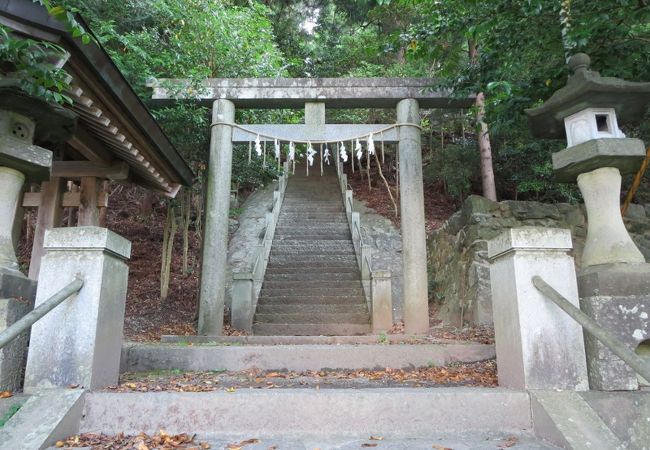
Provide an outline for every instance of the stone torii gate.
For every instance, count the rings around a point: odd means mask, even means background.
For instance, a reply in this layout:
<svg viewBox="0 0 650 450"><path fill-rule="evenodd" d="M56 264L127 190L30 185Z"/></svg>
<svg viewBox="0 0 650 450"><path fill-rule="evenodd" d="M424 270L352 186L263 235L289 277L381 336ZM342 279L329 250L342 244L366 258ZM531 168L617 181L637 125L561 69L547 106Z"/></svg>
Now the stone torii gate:
<svg viewBox="0 0 650 450"><path fill-rule="evenodd" d="M472 106L473 98L454 98L447 92L430 90L435 81L430 79L392 78L278 79L207 79L199 91L193 90L188 80L157 80L153 85L153 100L169 100L191 97L212 105L212 119L206 205L205 234L208 238L204 239L200 295L199 334L218 335L222 333L226 281L225 277L228 247L228 218L231 183L231 170L233 142L251 142L259 136L260 140L271 140L267 136L280 136L283 141L346 141L353 137L369 135L391 126L386 124L367 125L359 124L325 124L325 108L396 108L398 126L373 137L378 141L398 143L401 188L400 203L404 288L404 320L406 333L428 333L428 291L419 109L424 108L460 108ZM237 127L235 121L235 108L299 108L305 107L305 124L292 125L286 124L246 125L244 129Z"/></svg>

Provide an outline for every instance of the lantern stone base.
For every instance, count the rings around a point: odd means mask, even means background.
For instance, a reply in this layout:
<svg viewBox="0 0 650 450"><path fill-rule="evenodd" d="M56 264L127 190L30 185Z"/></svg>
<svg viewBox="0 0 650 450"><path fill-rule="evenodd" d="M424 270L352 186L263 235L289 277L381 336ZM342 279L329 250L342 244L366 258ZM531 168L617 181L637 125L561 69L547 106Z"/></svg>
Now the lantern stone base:
<svg viewBox="0 0 650 450"><path fill-rule="evenodd" d="M590 172L601 167L611 167L619 169L622 175L634 173L638 170L645 156L645 147L642 140L630 138L603 138L599 139L593 139L552 154L555 181L571 183L575 182L579 174Z"/></svg>
<svg viewBox="0 0 650 450"><path fill-rule="evenodd" d="M581 309L630 348L634 350L642 343L650 338L650 264L616 264L591 267L579 274L578 281ZM621 390L637 390L639 385L636 373L594 337L585 332L585 345L590 385L591 389L608 391Z"/></svg>
<svg viewBox="0 0 650 450"><path fill-rule="evenodd" d="M0 331L4 330L16 322L33 309L36 289L36 282L12 271L0 269ZM21 387L24 368L26 360L29 333L27 330L6 346L0 350L0 391L16 391Z"/></svg>

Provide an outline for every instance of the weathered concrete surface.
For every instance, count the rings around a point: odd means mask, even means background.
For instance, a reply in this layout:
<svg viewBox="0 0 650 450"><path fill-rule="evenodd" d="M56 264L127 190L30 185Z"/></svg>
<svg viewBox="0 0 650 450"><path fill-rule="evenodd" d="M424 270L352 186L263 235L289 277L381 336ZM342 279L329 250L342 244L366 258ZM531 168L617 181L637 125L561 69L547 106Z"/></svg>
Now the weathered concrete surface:
<svg viewBox="0 0 650 450"><path fill-rule="evenodd" d="M629 448L641 450L650 450L650 392L618 392L614 393L591 391L580 393L582 397L619 439Z"/></svg>
<svg viewBox="0 0 650 450"><path fill-rule="evenodd" d="M254 368L265 370L287 370L296 371L332 369L395 368L424 367L431 365L439 366L454 362L471 362L492 359L495 355L494 346L474 343L458 344L383 345L379 344L355 345L350 344L330 345L284 345L264 346L248 345L244 346L204 345L183 346L168 344L128 344L124 349L122 371L137 372L165 369L178 369L190 371L201 371L221 369L230 370L244 370Z"/></svg>
<svg viewBox="0 0 650 450"><path fill-rule="evenodd" d="M436 91L428 89L435 84L435 80L424 78L253 78L231 79L206 79L201 89L189 92L184 88L192 86L187 79L158 79L151 83L154 100L167 100L179 98L198 98L206 102L216 99L227 99L233 101L238 108L302 108L305 102L312 101L324 102L330 108L394 108L401 99L412 98L420 102L423 108L457 108L470 107L473 103L473 98L454 98L448 91ZM173 85L173 92L169 92L166 86Z"/></svg>
<svg viewBox="0 0 650 450"><path fill-rule="evenodd" d="M36 290L36 282L28 279L20 273L0 269L0 331L3 331L33 309ZM29 330L27 330L6 346L0 350L0 390L15 391L22 387L23 373L26 361Z"/></svg>
<svg viewBox="0 0 650 450"><path fill-rule="evenodd" d="M482 433L463 433L451 435L440 432L436 436L425 439L415 437L409 438L383 438L383 433L379 433L381 440L372 440L369 435L364 439L338 439L324 438L320 439L308 438L297 440L291 440L279 438L275 439L262 438L260 443L247 445L245 450L267 450L271 448L286 450L312 450L316 449L339 450L358 450L363 448L376 446L382 450L422 450L441 449L466 450L493 450L507 445L511 442L516 442L515 447L531 450L553 449L557 447L549 445L527 433L504 433L500 432ZM218 449L227 448L228 445L237 444L233 440L221 439L208 439L211 448ZM201 441L202 437L197 435L197 440Z"/></svg>
<svg viewBox="0 0 650 450"><path fill-rule="evenodd" d="M391 276L390 272L384 271L373 271L371 275L371 300L372 328L374 333L387 332L392 328L393 324L391 282Z"/></svg>
<svg viewBox="0 0 650 450"><path fill-rule="evenodd" d="M591 450L598 449L617 450L627 448L616 436L578 393L571 391L531 391L531 407L535 433L539 437L563 448L575 450Z"/></svg>
<svg viewBox="0 0 650 450"><path fill-rule="evenodd" d="M582 257L582 267L616 263L641 263L645 262L643 255L633 242L625 227L620 211L620 198L621 176L618 169L611 167L605 167L581 174L577 178L579 187L584 199L589 223L586 241Z"/></svg>
<svg viewBox="0 0 650 450"><path fill-rule="evenodd" d="M44 243L46 253L42 260L36 299L36 306L44 302L79 275L85 283L79 293L70 297L37 322L32 328L25 379L25 392L32 392L44 388L61 387L77 385L87 388L97 388L117 383L118 378L128 274L128 267L124 261L130 256L130 242L107 229L96 227L53 228L46 232Z"/></svg>
<svg viewBox="0 0 650 450"><path fill-rule="evenodd" d="M400 209L402 240L402 258L404 286L404 328L406 333L425 333L429 331L427 262L424 211L424 200L422 170L421 137L420 129L413 126L400 126L400 140L398 146L400 165ZM420 121L418 101L412 99L400 100L397 106L397 123L419 125Z"/></svg>
<svg viewBox="0 0 650 450"><path fill-rule="evenodd" d="M241 207L243 210L237 219L238 225L230 238L228 250L226 274L226 307L230 308L232 299L231 295L233 272L243 272L251 270L256 256L263 241L266 225L266 214L271 211L273 203L273 193L277 188L277 182L275 181L256 191L249 196ZM256 285L255 289L259 292L261 285Z"/></svg>
<svg viewBox="0 0 650 450"><path fill-rule="evenodd" d="M567 183L576 181L578 175L603 167L611 167L619 169L622 175L634 174L638 170L645 156L645 145L641 140L628 138L605 138L601 139L593 139L552 154L554 176L557 181Z"/></svg>
<svg viewBox="0 0 650 450"><path fill-rule="evenodd" d="M379 337L375 335L335 336L223 336L215 337L207 336L163 335L160 342L167 343L226 345L295 345L312 344L327 345L350 344L377 344ZM446 339L435 339L425 336L408 335L398 334L387 334L385 337L385 342L396 344L416 344L420 343L441 344L465 344L471 342Z"/></svg>
<svg viewBox="0 0 650 450"><path fill-rule="evenodd" d="M372 266L373 270L386 271L391 271L391 287L393 314L393 321L401 321L403 317L403 282L402 259L402 239L400 230L396 228L390 220L380 215L370 208L361 200L356 199L353 203L353 210L359 213L362 233L364 243L371 247Z"/></svg>
<svg viewBox="0 0 650 450"><path fill-rule="evenodd" d="M615 264L590 267L580 273L578 279L581 309L604 328L609 331L632 350L650 337L650 264ZM599 341L589 334L585 332L585 343L591 388L601 390L635 390L639 387L636 373Z"/></svg>
<svg viewBox="0 0 650 450"><path fill-rule="evenodd" d="M540 276L573 304L578 307L578 293L573 260L567 253L571 248L571 236L569 230L536 228L514 228L488 242L488 256L492 262L490 273L493 301L499 386L519 389L565 389L584 390L588 389L587 373L582 328L570 317L534 287L532 283L533 276Z"/></svg>
<svg viewBox="0 0 650 450"><path fill-rule="evenodd" d="M242 390L234 392L186 393L138 393L120 394L96 392L87 395L80 432L129 433L156 432L163 428L169 433L192 432L205 436L222 436L232 438L252 438L251 433L269 438L298 439L311 437L315 439L344 437L367 438L372 435L394 438L433 437L443 429L446 433L499 431L516 433L531 429L530 401L527 393L496 389L435 388L431 389L390 389L355 390Z"/></svg>
<svg viewBox="0 0 650 450"><path fill-rule="evenodd" d="M206 212L203 244L201 279L199 295L199 317L198 334L219 335L223 333L223 320L225 303L227 255L228 251L229 216L232 164L232 127L227 125L216 125L211 127L210 153L208 167L206 197ZM227 100L215 100L212 109L212 123L227 123L234 122L235 110L233 103Z"/></svg>
<svg viewBox="0 0 650 450"><path fill-rule="evenodd" d="M5 425L0 431L0 450L39 450L49 447L59 440L77 433L83 407L85 391L81 389L54 389L42 391L30 397L20 409Z"/></svg>

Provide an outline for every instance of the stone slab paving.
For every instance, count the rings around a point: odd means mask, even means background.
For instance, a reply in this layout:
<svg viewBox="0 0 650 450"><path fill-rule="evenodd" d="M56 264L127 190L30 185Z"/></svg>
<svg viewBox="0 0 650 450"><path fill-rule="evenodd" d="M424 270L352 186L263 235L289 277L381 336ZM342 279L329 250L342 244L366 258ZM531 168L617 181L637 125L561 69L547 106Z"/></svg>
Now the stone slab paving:
<svg viewBox="0 0 650 450"><path fill-rule="evenodd" d="M296 440L260 439L259 443L242 446L240 450L351 450L366 449L389 450L491 450L502 448L522 449L531 450L556 449L558 448L528 435L495 434L490 436L476 435L442 437L427 439L393 439L389 438L380 440L364 439L312 439ZM231 449L239 442L235 440L207 439L213 450ZM511 443L511 447L505 447ZM199 435L198 440L202 440Z"/></svg>

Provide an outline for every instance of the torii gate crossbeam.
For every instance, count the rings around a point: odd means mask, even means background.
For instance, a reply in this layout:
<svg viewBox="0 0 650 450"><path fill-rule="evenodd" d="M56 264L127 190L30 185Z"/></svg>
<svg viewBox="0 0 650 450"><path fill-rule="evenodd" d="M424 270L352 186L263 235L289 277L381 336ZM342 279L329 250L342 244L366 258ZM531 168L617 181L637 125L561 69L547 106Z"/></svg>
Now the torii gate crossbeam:
<svg viewBox="0 0 650 450"><path fill-rule="evenodd" d="M378 141L398 142L401 188L400 202L404 288L404 320L406 333L427 333L429 329L428 314L428 288L426 258L426 245L419 108L459 108L472 106L474 99L470 97L458 99L443 91L434 91L428 88L434 84L432 79L394 78L278 79L210 79L205 81L201 89L194 89L187 80L158 80L152 84L155 100L166 101L191 97L212 103L212 119L206 205L205 236L203 250L199 321L199 334L218 335L222 333L225 300L226 272L228 245L228 220L233 142L248 142L260 135L261 140L271 140L263 136L277 136L285 140L304 141L308 140L336 142L354 136L361 136L387 127L389 125L325 124L325 108L396 108L398 126L373 138ZM235 108L296 108L305 106L305 125L246 125L243 130L235 124Z"/></svg>

